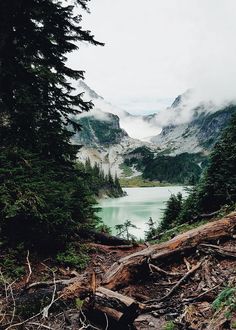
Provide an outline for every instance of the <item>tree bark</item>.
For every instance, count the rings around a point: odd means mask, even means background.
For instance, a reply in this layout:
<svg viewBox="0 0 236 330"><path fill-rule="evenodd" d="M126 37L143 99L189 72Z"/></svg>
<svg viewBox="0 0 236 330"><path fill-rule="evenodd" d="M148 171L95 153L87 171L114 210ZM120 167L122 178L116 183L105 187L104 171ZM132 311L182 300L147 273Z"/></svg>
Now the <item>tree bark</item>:
<svg viewBox="0 0 236 330"><path fill-rule="evenodd" d="M101 312L102 314L106 314L107 317L118 323L123 323L128 324L132 323L137 316L139 309L139 305L136 301L129 297L102 287L98 287L95 292L90 303L93 305L88 308L94 312Z"/></svg>
<svg viewBox="0 0 236 330"><path fill-rule="evenodd" d="M110 289L115 289L127 286L134 278L141 277L143 272L147 273L149 269L148 264L149 261L157 261L162 260L165 258L174 256L179 253L191 250L192 249L196 249L199 244L210 242L215 242L220 239L232 237L236 229L236 211L217 221L211 222L197 228L184 233L175 237L169 241L159 244L153 245L143 250L127 256L121 259L117 262L113 264L104 276L102 285Z"/></svg>

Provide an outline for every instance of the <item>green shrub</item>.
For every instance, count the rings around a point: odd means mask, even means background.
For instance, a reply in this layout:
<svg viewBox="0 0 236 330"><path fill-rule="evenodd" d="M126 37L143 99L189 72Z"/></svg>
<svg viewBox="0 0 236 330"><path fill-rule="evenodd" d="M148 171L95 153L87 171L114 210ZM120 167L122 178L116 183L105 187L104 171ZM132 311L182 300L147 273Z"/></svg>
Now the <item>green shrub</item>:
<svg viewBox="0 0 236 330"><path fill-rule="evenodd" d="M38 155L30 153L20 149L1 151L0 156L0 232L2 237L15 248L22 241L27 248L42 250L54 250L64 248L79 229L88 226L94 226L97 221L96 210L94 207L95 202L81 173L69 165L64 164L60 166L52 160L43 160Z"/></svg>
<svg viewBox="0 0 236 330"><path fill-rule="evenodd" d="M69 247L66 251L58 253L56 257L56 261L65 266L73 267L80 270L84 269L87 265L89 261L89 257L87 253L88 252L87 248L83 245L81 245L80 248L81 249L77 252L74 247Z"/></svg>
<svg viewBox="0 0 236 330"><path fill-rule="evenodd" d="M175 330L176 328L174 323L172 322L174 321L168 321L165 325L164 330Z"/></svg>
<svg viewBox="0 0 236 330"><path fill-rule="evenodd" d="M229 310L232 311L236 310L236 288L226 288L219 294L212 304L212 308L216 311L217 311L225 307L229 307Z"/></svg>

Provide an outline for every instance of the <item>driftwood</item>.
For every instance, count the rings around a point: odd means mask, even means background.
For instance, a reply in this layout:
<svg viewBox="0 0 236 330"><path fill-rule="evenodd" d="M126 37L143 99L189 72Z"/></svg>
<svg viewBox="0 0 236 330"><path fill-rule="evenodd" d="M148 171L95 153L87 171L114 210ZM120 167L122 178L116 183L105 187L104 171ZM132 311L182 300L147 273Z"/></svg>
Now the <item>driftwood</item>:
<svg viewBox="0 0 236 330"><path fill-rule="evenodd" d="M92 304L92 308L93 312L99 312L105 315L110 319L118 323L127 324L132 323L138 314L139 308L139 304L133 299L129 297L102 287L98 287L95 292L91 300Z"/></svg>
<svg viewBox="0 0 236 330"><path fill-rule="evenodd" d="M104 286L110 289L114 289L127 286L136 277L140 277L143 272L149 272L148 262L157 261L162 260L167 257L172 257L179 253L186 252L192 250L197 249L198 245L209 242L214 242L227 237L232 237L236 229L236 211L219 220L208 223L195 229L189 231L177 236L171 240L160 244L156 244L136 253L127 256L121 259L110 267L103 279L103 286Z"/></svg>

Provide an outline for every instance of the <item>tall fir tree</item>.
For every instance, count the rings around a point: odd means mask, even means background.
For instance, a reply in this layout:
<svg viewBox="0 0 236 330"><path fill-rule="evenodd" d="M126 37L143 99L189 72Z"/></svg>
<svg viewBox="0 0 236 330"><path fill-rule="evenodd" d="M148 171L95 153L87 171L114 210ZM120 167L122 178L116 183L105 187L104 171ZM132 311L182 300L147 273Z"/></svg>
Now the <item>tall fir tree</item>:
<svg viewBox="0 0 236 330"><path fill-rule="evenodd" d="M78 147L69 143L73 134L68 129L72 124L74 128L80 128L71 120L72 116L84 111L89 111L92 107L92 103L83 101L81 94L77 94L71 83L71 79L77 80L84 78L84 72L71 69L66 64L68 53L77 49L79 42L87 42L95 45L99 44L90 33L81 28L81 15L74 15L74 5L78 5L84 10L88 10L87 6L88 0L76 0L72 6L52 0L12 0L10 1L0 1L0 181L1 185L0 194L0 234L15 244L20 241L32 246L62 245L68 242L77 229L85 225L93 225L96 219L93 203L86 183L81 176L81 171L75 169L74 163Z"/></svg>
<svg viewBox="0 0 236 330"><path fill-rule="evenodd" d="M56 159L74 159L77 149L70 144L71 133L65 128L70 124L74 124L71 120L71 115L90 110L93 105L89 102L84 102L81 94L76 94L68 79L83 79L84 72L70 69L66 64L66 54L77 49L77 42L84 41L94 44L99 44L88 31L84 31L80 25L82 15L74 15L74 6L65 6L60 2L49 0L14 0L9 2L0 1L1 40L0 49L0 108L3 113L4 120L3 125L4 129L1 141L11 145L15 145L36 151L48 157L52 157ZM88 11L87 0L78 1L78 4Z"/></svg>
<svg viewBox="0 0 236 330"><path fill-rule="evenodd" d="M178 223L183 223L193 221L202 217L201 214L208 214L220 210L222 207L227 206L234 209L236 201L236 115L234 115L229 126L225 129L220 138L214 147L210 156L207 168L199 183L193 188L188 197L184 200L180 214L178 219Z"/></svg>
<svg viewBox="0 0 236 330"><path fill-rule="evenodd" d="M210 212L219 210L223 205L233 205L236 201L236 115L234 115L229 125L222 134L222 136L215 146L211 154L208 167L204 176L198 188L198 207L201 212Z"/></svg>

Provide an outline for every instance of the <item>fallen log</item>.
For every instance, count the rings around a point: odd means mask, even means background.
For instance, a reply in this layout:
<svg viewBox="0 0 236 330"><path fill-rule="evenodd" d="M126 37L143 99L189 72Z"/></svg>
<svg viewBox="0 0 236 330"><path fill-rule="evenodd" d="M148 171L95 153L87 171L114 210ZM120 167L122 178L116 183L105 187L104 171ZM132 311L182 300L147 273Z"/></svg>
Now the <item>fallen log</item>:
<svg viewBox="0 0 236 330"><path fill-rule="evenodd" d="M90 299L89 308L90 312L99 312L105 315L110 319L117 323L124 324L128 324L132 323L137 316L139 311L139 304L133 299L129 297L102 287L98 287L94 293L92 299Z"/></svg>
<svg viewBox="0 0 236 330"><path fill-rule="evenodd" d="M172 257L179 253L188 251L194 249L196 249L199 244L210 242L214 242L224 238L232 237L236 229L236 212L234 212L219 220L212 222L191 230L175 237L169 241L159 244L153 245L143 250L127 256L114 263L106 273L101 284L110 289L114 289L127 286L136 277L140 277L144 271L145 275L149 272L148 262L162 260L167 257Z"/></svg>
<svg viewBox="0 0 236 330"><path fill-rule="evenodd" d="M129 245L130 243L129 241L122 238L121 238L104 233L86 229L87 230L80 230L79 234L80 236L81 237L85 239L91 239L92 237L93 242L103 244L103 245L114 246Z"/></svg>
<svg viewBox="0 0 236 330"><path fill-rule="evenodd" d="M218 210L210 213L200 214L196 216L194 216L190 222L191 223L193 223L193 221L205 219L210 219L218 215L220 211L221 210Z"/></svg>

